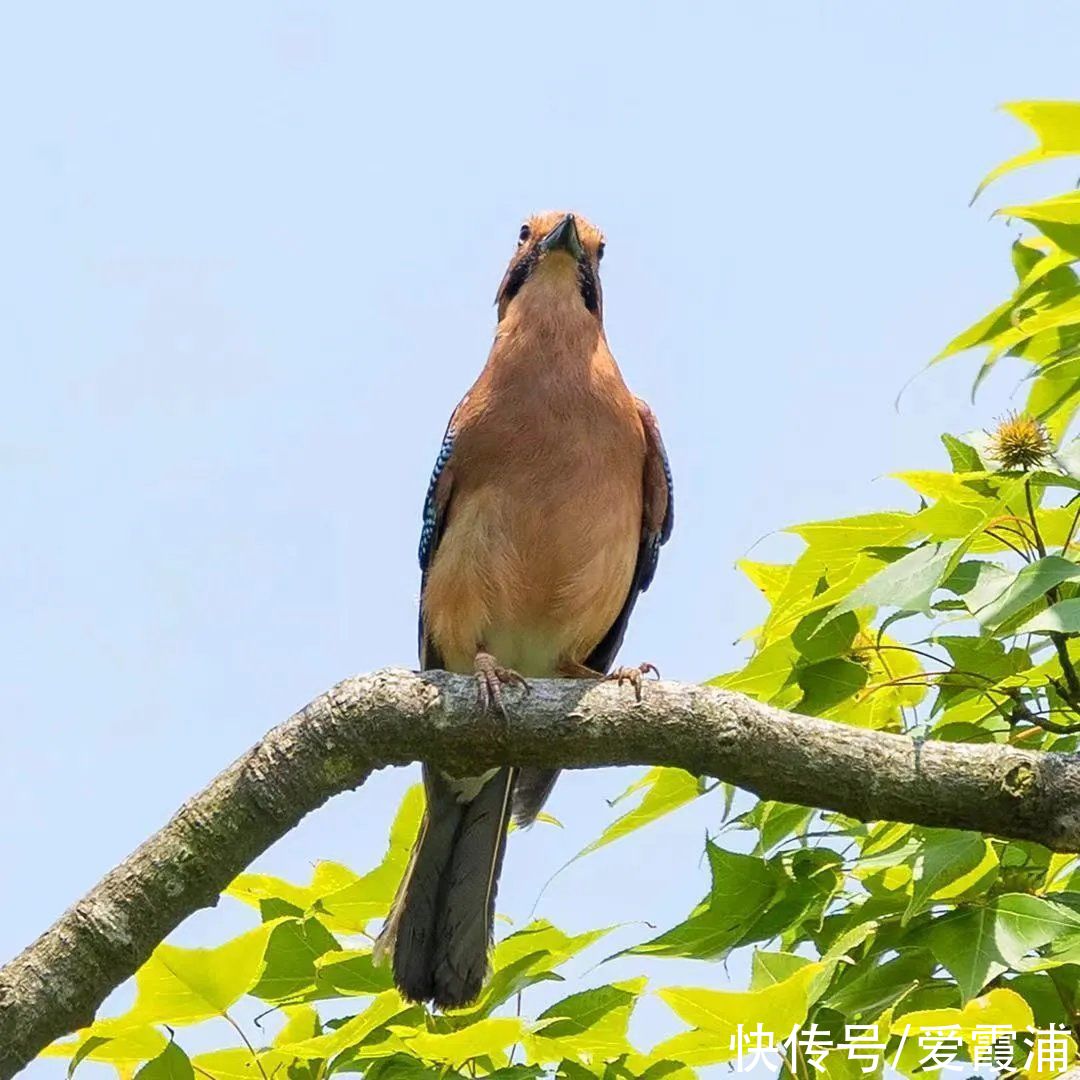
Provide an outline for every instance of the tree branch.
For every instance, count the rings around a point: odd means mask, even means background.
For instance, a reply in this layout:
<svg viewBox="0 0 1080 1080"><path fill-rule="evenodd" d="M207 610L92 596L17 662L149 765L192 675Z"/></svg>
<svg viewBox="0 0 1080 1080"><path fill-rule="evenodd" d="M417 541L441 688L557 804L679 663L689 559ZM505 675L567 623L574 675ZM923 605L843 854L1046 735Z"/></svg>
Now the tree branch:
<svg viewBox="0 0 1080 1080"><path fill-rule="evenodd" d="M672 683L649 683L642 703L614 685L572 680L535 680L530 695L510 701L511 721L476 714L474 682L463 676L390 670L346 680L315 700L232 764L0 973L0 1080L11 1077L53 1039L90 1023L103 999L146 960L157 944L192 912L215 903L220 893L253 859L330 797L360 785L374 769L424 760L467 774L501 763L574 768L639 764L676 766L733 783L764 798L835 810L865 821L882 819L973 830L1041 843L1057 851L1080 851L1080 761L1069 755L1046 754L995 744L916 743L910 738L844 726L775 709L733 692Z"/></svg>

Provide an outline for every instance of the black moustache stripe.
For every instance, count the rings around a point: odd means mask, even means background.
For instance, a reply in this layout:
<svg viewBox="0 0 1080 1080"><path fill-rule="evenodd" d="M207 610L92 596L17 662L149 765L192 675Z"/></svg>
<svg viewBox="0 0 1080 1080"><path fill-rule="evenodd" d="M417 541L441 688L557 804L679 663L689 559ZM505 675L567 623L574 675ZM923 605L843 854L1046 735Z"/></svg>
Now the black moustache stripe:
<svg viewBox="0 0 1080 1080"><path fill-rule="evenodd" d="M598 290L595 272L587 255L583 253L578 261L579 290L586 308L593 314L597 314L599 305L598 296Z"/></svg>
<svg viewBox="0 0 1080 1080"><path fill-rule="evenodd" d="M508 276L503 292L504 301L508 303L521 289L538 261L539 252L534 248L513 267Z"/></svg>

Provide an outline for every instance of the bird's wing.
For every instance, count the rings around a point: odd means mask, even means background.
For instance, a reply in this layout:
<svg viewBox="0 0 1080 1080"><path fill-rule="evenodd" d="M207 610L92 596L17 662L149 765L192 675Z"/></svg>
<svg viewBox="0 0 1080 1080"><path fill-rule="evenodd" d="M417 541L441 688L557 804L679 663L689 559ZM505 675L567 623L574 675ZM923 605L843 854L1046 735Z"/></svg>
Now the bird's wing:
<svg viewBox="0 0 1080 1080"><path fill-rule="evenodd" d="M456 422L467 396L456 407L448 423L433 469L424 503L422 525L418 554L421 571L421 606L418 625L418 639L421 669L441 668L442 661L431 642L426 639L424 631L423 596L429 567L440 542L446 521L453 488L452 458L457 431Z"/></svg>
<svg viewBox="0 0 1080 1080"><path fill-rule="evenodd" d="M638 597L652 582L658 562L660 547L669 539L674 523L673 486L669 462L655 415L644 401L635 399L645 434L646 448L643 481L643 515L641 536L634 574L626 600L613 625L585 662L586 666L604 674L611 668L624 637L631 613Z"/></svg>

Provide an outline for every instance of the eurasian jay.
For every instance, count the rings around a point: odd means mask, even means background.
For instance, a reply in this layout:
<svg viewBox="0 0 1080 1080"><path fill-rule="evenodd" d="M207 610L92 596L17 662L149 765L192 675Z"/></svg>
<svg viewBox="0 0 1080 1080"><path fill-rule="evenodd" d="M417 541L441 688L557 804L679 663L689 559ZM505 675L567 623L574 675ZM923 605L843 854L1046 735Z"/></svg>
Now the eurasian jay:
<svg viewBox="0 0 1080 1080"><path fill-rule="evenodd" d="M649 407L627 389L604 335L599 267L605 243L598 229L573 213L535 215L520 228L517 247L497 292L498 325L489 358L480 376L452 414L438 454L424 507L419 556L422 574L419 626L420 667L476 675L479 707L502 709L502 685L525 683L525 677L602 677L631 682L640 697L642 677L653 665L611 670L637 598L652 582L660 548L673 526L672 480L657 422ZM411 861L375 951L391 955L394 980L404 997L446 1008L464 1007L479 995L487 970L496 892L510 819L523 826L534 822L556 779L556 770L504 767L474 777L455 777L425 765L426 812Z"/></svg>

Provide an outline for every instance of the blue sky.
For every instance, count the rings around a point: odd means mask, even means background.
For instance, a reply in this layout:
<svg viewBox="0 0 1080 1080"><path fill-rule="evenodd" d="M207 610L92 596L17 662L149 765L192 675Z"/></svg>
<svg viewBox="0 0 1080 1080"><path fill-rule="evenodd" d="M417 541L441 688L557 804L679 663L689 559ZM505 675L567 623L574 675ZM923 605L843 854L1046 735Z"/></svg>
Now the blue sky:
<svg viewBox="0 0 1080 1080"><path fill-rule="evenodd" d="M4 701L1 958L13 954L267 728L347 673L415 663L416 545L422 496L448 413L484 363L494 321L491 302L523 216L542 207L576 208L606 230L605 305L609 339L628 381L658 412L676 476L678 527L629 632L623 656L654 661L667 677L696 681L737 665L762 604L732 565L762 536L787 524L888 506L901 496L887 472L942 464L937 434L986 425L1008 404L1017 369L996 374L976 408L967 403L971 361L931 371L893 408L896 391L949 338L1009 288L1008 225L987 220L995 204L1058 189L1070 170L1010 177L968 209L974 185L990 166L1029 144L1026 132L994 107L1020 97L1073 97L1080 10L1068 4L787 2L749 4L354 5L301 3L25 5L9 10L0 40L5 202L0 318L5 391L1 437L0 676ZM720 813L716 803L693 806L653 830L574 865L550 887L538 911L571 929L627 921L621 944L682 918L704 890L701 841ZM563 777L550 808L567 826L514 837L500 900L510 916L526 918L542 883L613 816L606 802L635 775L608 771ZM257 864L280 875L304 878L319 857L364 867L379 857L392 811L412 772L383 775L309 819ZM248 916L230 904L190 920L173 940L207 944L240 929ZM722 967L654 963L655 982L727 983ZM659 1005L642 1020L645 1042L667 1023ZM757 554L778 557L796 548L773 537ZM589 978L627 977L637 966L623 963Z"/></svg>

